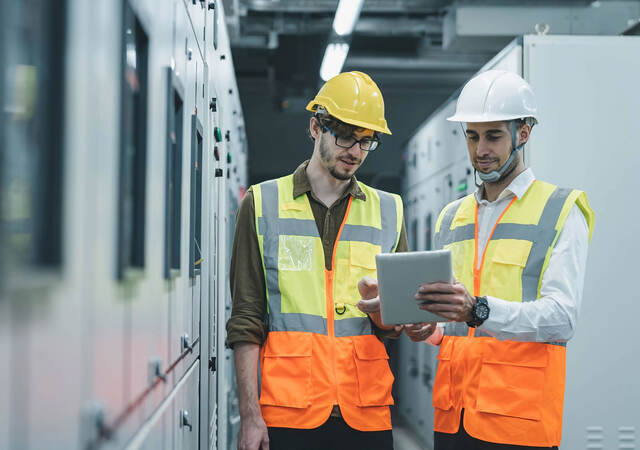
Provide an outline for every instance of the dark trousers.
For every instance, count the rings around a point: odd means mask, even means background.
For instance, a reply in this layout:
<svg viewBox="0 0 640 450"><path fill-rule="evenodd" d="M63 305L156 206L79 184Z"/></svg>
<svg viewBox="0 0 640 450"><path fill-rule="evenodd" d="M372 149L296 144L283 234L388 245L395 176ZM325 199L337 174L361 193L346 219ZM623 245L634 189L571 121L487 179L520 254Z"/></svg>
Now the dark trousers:
<svg viewBox="0 0 640 450"><path fill-rule="evenodd" d="M558 447L541 447L523 446L492 443L479 440L468 435L463 426L463 421L464 409L461 415L461 421L458 432L454 434L438 432L434 432L434 450L541 450L558 449Z"/></svg>
<svg viewBox="0 0 640 450"><path fill-rule="evenodd" d="M318 428L308 429L279 428L273 427L268 428L270 450L355 450L359 449L376 450L393 450L393 439L391 430L364 432L353 429L346 424L341 417L330 417L327 421Z"/></svg>

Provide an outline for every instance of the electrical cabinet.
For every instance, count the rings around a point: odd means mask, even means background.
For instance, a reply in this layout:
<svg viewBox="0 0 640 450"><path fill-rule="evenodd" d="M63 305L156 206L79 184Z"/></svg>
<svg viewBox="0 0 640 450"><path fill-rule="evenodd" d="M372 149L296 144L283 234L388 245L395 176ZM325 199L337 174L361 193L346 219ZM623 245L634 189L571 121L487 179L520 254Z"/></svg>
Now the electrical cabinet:
<svg viewBox="0 0 640 450"><path fill-rule="evenodd" d="M0 350L6 363L0 370L0 448L145 448L154 449L233 448L238 418L231 352L223 349L224 324L229 313L227 237L233 235L234 215L247 183L245 130L221 0L119 0L112 2L35 1L28 7L17 1L2 7L0 18L6 37L0 45L8 67L0 73L0 98L3 105L15 89L23 89L16 98L37 101L37 105L12 105L32 108L38 114L7 119L0 148L21 148L8 159L0 149L0 197L24 206L24 217L0 228L0 242L7 258L0 258ZM25 130L38 130L37 137L26 136ZM25 188L18 192L8 189L16 184Z"/></svg>

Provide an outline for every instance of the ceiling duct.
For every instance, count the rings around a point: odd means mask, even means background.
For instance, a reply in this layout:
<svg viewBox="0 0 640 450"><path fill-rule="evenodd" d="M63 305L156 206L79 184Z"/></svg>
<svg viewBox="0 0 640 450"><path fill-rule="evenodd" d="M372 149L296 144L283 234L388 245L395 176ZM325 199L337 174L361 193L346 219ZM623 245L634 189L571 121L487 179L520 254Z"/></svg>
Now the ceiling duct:
<svg viewBox="0 0 640 450"><path fill-rule="evenodd" d="M517 35L541 33L576 35L613 35L620 34L629 27L629 21L640 17L640 1L600 1L582 2L568 6L559 2L551 4L523 4L519 2L512 5L469 4L455 3L449 8L443 23L443 48L450 51L497 51Z"/></svg>

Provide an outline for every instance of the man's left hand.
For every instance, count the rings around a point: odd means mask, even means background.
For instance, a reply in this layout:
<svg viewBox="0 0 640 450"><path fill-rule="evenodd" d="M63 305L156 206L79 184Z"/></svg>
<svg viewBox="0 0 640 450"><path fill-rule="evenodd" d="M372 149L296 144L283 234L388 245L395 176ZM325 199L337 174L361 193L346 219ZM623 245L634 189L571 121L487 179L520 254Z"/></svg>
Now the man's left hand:
<svg viewBox="0 0 640 450"><path fill-rule="evenodd" d="M462 283L456 281L453 283L427 283L420 286L415 298L417 301L422 303L418 305L420 309L431 312L451 321L460 322L467 322L472 320L472 308L476 301L474 297L469 294L466 288Z"/></svg>
<svg viewBox="0 0 640 450"><path fill-rule="evenodd" d="M437 326L437 322L430 322L426 323L423 323L404 325L405 332L410 339L414 342L423 342L433 334Z"/></svg>

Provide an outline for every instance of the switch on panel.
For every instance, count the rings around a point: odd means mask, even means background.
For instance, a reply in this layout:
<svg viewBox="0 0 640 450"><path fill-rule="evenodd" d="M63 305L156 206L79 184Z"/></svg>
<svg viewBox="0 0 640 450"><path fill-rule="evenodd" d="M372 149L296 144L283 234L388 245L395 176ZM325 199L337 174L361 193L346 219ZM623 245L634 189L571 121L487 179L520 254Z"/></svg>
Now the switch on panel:
<svg viewBox="0 0 640 450"><path fill-rule="evenodd" d="M180 410L180 428L188 428L191 433L192 430L192 426L188 411L184 410Z"/></svg>

